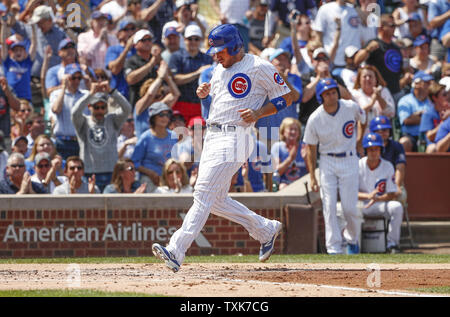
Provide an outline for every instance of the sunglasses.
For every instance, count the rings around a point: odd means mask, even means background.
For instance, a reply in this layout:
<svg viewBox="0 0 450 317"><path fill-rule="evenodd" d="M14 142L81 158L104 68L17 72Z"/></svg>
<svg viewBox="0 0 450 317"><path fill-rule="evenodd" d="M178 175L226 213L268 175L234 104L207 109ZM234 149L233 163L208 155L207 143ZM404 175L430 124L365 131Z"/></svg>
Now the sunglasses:
<svg viewBox="0 0 450 317"><path fill-rule="evenodd" d="M135 31L136 29L136 27L127 27L122 30L126 31Z"/></svg>
<svg viewBox="0 0 450 317"><path fill-rule="evenodd" d="M80 76L72 76L71 79L73 80L77 80L81 81L82 79L82 77Z"/></svg>
<svg viewBox="0 0 450 317"><path fill-rule="evenodd" d="M142 42L152 42L152 38L145 38L140 41Z"/></svg>
<svg viewBox="0 0 450 317"><path fill-rule="evenodd" d="M11 164L13 165L9 165L13 168L22 168L26 166L23 164Z"/></svg>
<svg viewBox="0 0 450 317"><path fill-rule="evenodd" d="M315 60L320 61L327 61L330 59L327 57L318 57L316 58L315 59Z"/></svg>
<svg viewBox="0 0 450 317"><path fill-rule="evenodd" d="M23 113L27 112L31 112L33 110L29 109L22 109L19 111Z"/></svg>
<svg viewBox="0 0 450 317"><path fill-rule="evenodd" d="M161 117L171 117L170 113L166 112L161 112L163 113L159 113L158 116Z"/></svg>
<svg viewBox="0 0 450 317"><path fill-rule="evenodd" d="M50 168L50 164L40 164L36 166L39 168Z"/></svg>
<svg viewBox="0 0 450 317"><path fill-rule="evenodd" d="M70 165L69 170L74 171L75 169L79 170L83 170L83 167L81 166L71 166Z"/></svg>
<svg viewBox="0 0 450 317"><path fill-rule="evenodd" d="M201 40L201 38L199 37L190 37L186 39L189 41L196 41L197 42Z"/></svg>
<svg viewBox="0 0 450 317"><path fill-rule="evenodd" d="M104 110L108 107L106 105L104 106L93 106L93 109L96 110Z"/></svg>

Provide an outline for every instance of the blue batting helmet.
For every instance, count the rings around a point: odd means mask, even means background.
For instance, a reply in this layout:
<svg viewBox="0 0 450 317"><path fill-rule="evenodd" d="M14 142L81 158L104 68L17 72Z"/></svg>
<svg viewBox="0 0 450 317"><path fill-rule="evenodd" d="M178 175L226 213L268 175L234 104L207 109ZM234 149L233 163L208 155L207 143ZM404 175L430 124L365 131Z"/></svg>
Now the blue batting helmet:
<svg viewBox="0 0 450 317"><path fill-rule="evenodd" d="M210 47L206 53L210 55L214 54L221 51L226 48L228 48L228 53L233 56L237 54L243 45L243 41L241 36L238 30L234 25L228 24L223 24L214 28L210 33L208 37L208 40Z"/></svg>
<svg viewBox="0 0 450 317"><path fill-rule="evenodd" d="M321 96L323 92L334 88L338 89L338 94L339 92L338 85L336 81L334 79L330 78L323 78L325 79L321 79L316 86L316 98L320 105L321 103L322 105L323 100Z"/></svg>
<svg viewBox="0 0 450 317"><path fill-rule="evenodd" d="M370 121L369 128L370 132L375 132L382 129L391 129L392 127L390 123L390 121L388 117L384 116L381 115L374 118Z"/></svg>
<svg viewBox="0 0 450 317"><path fill-rule="evenodd" d="M372 132L365 135L362 142L363 148L366 148L376 146L383 147L384 145L382 137L378 133L374 133Z"/></svg>

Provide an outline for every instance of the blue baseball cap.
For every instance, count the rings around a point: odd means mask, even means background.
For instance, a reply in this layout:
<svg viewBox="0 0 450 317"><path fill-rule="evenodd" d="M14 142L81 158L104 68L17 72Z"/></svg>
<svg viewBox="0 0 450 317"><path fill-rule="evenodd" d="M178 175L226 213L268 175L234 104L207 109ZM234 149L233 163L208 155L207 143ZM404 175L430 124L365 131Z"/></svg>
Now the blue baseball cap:
<svg viewBox="0 0 450 317"><path fill-rule="evenodd" d="M269 61L273 61L276 58L282 54L286 54L288 57L289 59L290 57L290 52L285 50L281 48L278 48L270 55L269 60Z"/></svg>
<svg viewBox="0 0 450 317"><path fill-rule="evenodd" d="M18 46L22 46L22 47L26 48L26 43L22 41L16 41L18 42L14 42L11 46L10 48L13 49Z"/></svg>
<svg viewBox="0 0 450 317"><path fill-rule="evenodd" d="M181 36L180 35L180 34L176 29L175 27L169 27L165 30L164 34L164 38L166 38L171 35Z"/></svg>
<svg viewBox="0 0 450 317"><path fill-rule="evenodd" d="M413 82L416 82L414 83L421 81L427 82L432 80L434 79L433 76L422 71L419 71L415 73L413 78Z"/></svg>
<svg viewBox="0 0 450 317"><path fill-rule="evenodd" d="M124 29L130 24L132 24L136 26L136 21L132 18L127 18L129 17L122 19L119 24L119 31L123 30Z"/></svg>
<svg viewBox="0 0 450 317"><path fill-rule="evenodd" d="M420 46L425 43L429 43L429 40L427 36L422 34L422 35L417 36L414 41L413 43L414 47L416 47Z"/></svg>
<svg viewBox="0 0 450 317"><path fill-rule="evenodd" d="M93 12L91 16L92 20L93 19L103 18L108 19L106 15L100 11L97 10Z"/></svg>
<svg viewBox="0 0 450 317"><path fill-rule="evenodd" d="M79 64L75 63L73 63L66 66L64 72L66 74L72 75L78 72L82 73L82 70Z"/></svg>
<svg viewBox="0 0 450 317"><path fill-rule="evenodd" d="M414 13L409 14L407 22L412 21L421 21L421 17L420 16L417 12L412 12Z"/></svg>
<svg viewBox="0 0 450 317"><path fill-rule="evenodd" d="M62 49L66 48L67 45L72 44L75 46L75 42L69 38L67 38L63 40L59 43L58 47L58 51Z"/></svg>

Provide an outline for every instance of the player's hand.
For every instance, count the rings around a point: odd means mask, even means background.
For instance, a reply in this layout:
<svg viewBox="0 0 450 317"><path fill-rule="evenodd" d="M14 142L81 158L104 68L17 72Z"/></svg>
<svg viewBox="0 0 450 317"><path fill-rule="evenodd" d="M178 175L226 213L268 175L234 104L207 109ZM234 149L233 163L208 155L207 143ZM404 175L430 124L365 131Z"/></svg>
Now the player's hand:
<svg viewBox="0 0 450 317"><path fill-rule="evenodd" d="M247 123L251 123L256 122L259 118L258 113L255 111L251 109L247 108L243 109L238 110L239 113L240 111L240 117Z"/></svg>
<svg viewBox="0 0 450 317"><path fill-rule="evenodd" d="M315 177L311 177L311 187L314 192L318 192L319 190L319 186L317 182L317 179Z"/></svg>
<svg viewBox="0 0 450 317"><path fill-rule="evenodd" d="M211 87L211 84L209 83L201 83L203 84L199 85L196 91L197 95L200 99L204 99L205 98L209 95Z"/></svg>

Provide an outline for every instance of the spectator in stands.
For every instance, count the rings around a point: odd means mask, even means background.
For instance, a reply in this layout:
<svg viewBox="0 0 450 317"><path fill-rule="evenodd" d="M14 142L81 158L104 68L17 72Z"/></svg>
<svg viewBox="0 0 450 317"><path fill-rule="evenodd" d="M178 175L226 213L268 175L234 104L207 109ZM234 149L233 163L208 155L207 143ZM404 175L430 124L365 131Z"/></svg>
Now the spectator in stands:
<svg viewBox="0 0 450 317"><path fill-rule="evenodd" d="M64 166L65 166L65 162L61 156L57 152L54 144L51 138L44 134L42 134L37 137L33 146L30 152L29 157L25 160L26 168L30 175L33 175L35 171L34 169L35 161L36 156L40 153L45 153L49 154L51 159L52 159L52 163L55 168L58 175L62 175Z"/></svg>
<svg viewBox="0 0 450 317"><path fill-rule="evenodd" d="M45 130L45 122L43 116L39 113L33 113L27 120L26 124L29 124L29 132L27 136L26 136L28 140L28 149L27 153L25 157L27 158L30 154L31 150L34 145L35 140L39 135L44 134Z"/></svg>
<svg viewBox="0 0 450 317"><path fill-rule="evenodd" d="M61 88L53 91L50 96L51 116L53 124L53 134L55 138L56 149L64 159L70 156L78 156L80 148L76 136L76 131L71 119L71 111L75 105L88 91L80 89L80 84L83 79L83 73L79 64L74 63L66 66L64 70L64 75L62 79L62 83Z"/></svg>
<svg viewBox="0 0 450 317"><path fill-rule="evenodd" d="M193 189L189 183L189 179L187 173L183 164L171 158L169 158L165 163L163 169L160 185L155 189L154 193L157 194L185 193L192 193Z"/></svg>
<svg viewBox="0 0 450 317"><path fill-rule="evenodd" d="M133 44L133 36L136 31L136 21L129 17L127 17L120 21L117 36L119 43L118 45L110 46L108 47L105 58L105 68L109 70L112 74L111 83L111 87L117 89L125 98L129 98L129 87L124 75L124 67L126 59L136 54L136 50Z"/></svg>
<svg viewBox="0 0 450 317"><path fill-rule="evenodd" d="M362 210L363 216L384 216L390 219L389 229L387 237L387 246L388 252L393 253L399 252L400 236L400 232L403 216L403 208L401 203L395 200L397 191L397 187L394 181L394 169L392 165L381 157L381 153L383 146L383 142L381 136L375 133L369 133L364 136L363 144L368 156L359 159L359 189L358 198L365 204Z"/></svg>
<svg viewBox="0 0 450 317"><path fill-rule="evenodd" d="M415 56L410 59L410 65L413 69L414 73L418 71L422 71L431 74L436 79L440 78L441 72L439 64L432 58L430 54L429 41L428 37L425 35L419 35L413 42L415 52Z"/></svg>
<svg viewBox="0 0 450 317"><path fill-rule="evenodd" d="M145 19L141 18L141 13L143 13L143 10L141 10L141 0L128 0L127 11L127 16L130 17L134 18L137 21L141 21ZM159 3L165 4L168 2L159 1ZM149 0L152 1L154 0ZM151 8L146 8L149 9Z"/></svg>
<svg viewBox="0 0 450 317"><path fill-rule="evenodd" d="M159 184L163 169L164 164L171 156L171 151L178 139L175 133L167 128L170 121L171 109L165 104L161 102L153 103L149 110L149 116L150 128L139 137L132 158L135 165L140 174L140 183L147 183L146 193L152 193Z"/></svg>
<svg viewBox="0 0 450 317"><path fill-rule="evenodd" d="M376 67L371 65L366 65L359 68L354 88L352 95L354 99L365 112L367 116L366 122L370 122L375 117L382 115L392 119L395 115L395 104L392 96L388 89L384 80ZM361 133L367 134L367 129Z"/></svg>
<svg viewBox="0 0 450 317"><path fill-rule="evenodd" d="M392 15L382 14L380 18L380 26L378 29L378 37L370 42L355 55L355 64L359 65L365 62L376 67L386 82L388 88L396 101L400 98L399 94L404 83L400 83L402 72L403 61L401 52L398 46L394 44L392 40L395 28L395 24Z"/></svg>
<svg viewBox="0 0 450 317"><path fill-rule="evenodd" d="M29 131L29 126L25 124L27 120L33 112L32 106L28 100L24 99L19 99L19 107L18 111L13 112L16 114L13 117L11 128L11 139L15 139L16 137L28 135Z"/></svg>
<svg viewBox="0 0 450 317"><path fill-rule="evenodd" d="M377 33L378 21L379 17L377 15L373 10L374 6L377 5L377 0L360 0L355 3L355 8L359 16L361 24L362 43L364 47L368 42L377 37Z"/></svg>
<svg viewBox="0 0 450 317"><path fill-rule="evenodd" d="M354 60L355 56L359 49L354 46L348 46L345 50L345 57L346 67L342 69L339 76L341 77L345 84L348 89L350 90L354 89L354 87L356 80L358 72L358 67L355 63Z"/></svg>
<svg viewBox="0 0 450 317"><path fill-rule="evenodd" d="M117 140L118 156L120 160L132 158L131 157L134 151L135 146L137 142L137 138L135 135L135 129L133 116L130 114L127 119L124 123L121 129L120 134Z"/></svg>
<svg viewBox="0 0 450 317"><path fill-rule="evenodd" d="M265 18L268 10L268 0L257 0L256 4L251 16L248 20L249 24L249 44L248 42L249 49L249 53L259 56L264 48L262 41L263 41L264 35Z"/></svg>
<svg viewBox="0 0 450 317"><path fill-rule="evenodd" d="M14 139L11 145L12 145L12 149L11 153L16 152L21 154L25 157L26 154L28 150L28 139L24 136L18 136L18 137Z"/></svg>
<svg viewBox="0 0 450 317"><path fill-rule="evenodd" d="M403 146L406 152L418 151L419 132L421 117L428 107L433 107L428 97L428 90L433 77L430 75L420 71L414 75L413 84L413 91L409 94L401 98L398 103L398 115L401 126L402 136L399 141Z"/></svg>
<svg viewBox="0 0 450 317"><path fill-rule="evenodd" d="M15 194L19 195L26 194L44 194L48 192L45 189L41 184L31 181L31 177L27 171L26 173L24 158L22 154L14 152L9 157L7 161L6 172L6 178L0 182L0 194Z"/></svg>
<svg viewBox="0 0 450 317"><path fill-rule="evenodd" d="M447 119L441 124L439 128L435 139L436 145L436 152L449 152L450 150L450 117L449 119L450 113L449 115L450 110L448 109L447 108L446 113Z"/></svg>
<svg viewBox="0 0 450 317"><path fill-rule="evenodd" d="M34 25L32 25L32 32L31 45L27 51L27 44L23 41L16 41L9 46L9 51L6 42L6 38L7 34L10 30L5 21L1 18L1 39L4 44L1 48L1 58L4 69L5 76L14 93L18 98L25 99L31 102L32 97L31 90L31 72L34 61L36 57L36 29Z"/></svg>
<svg viewBox="0 0 450 317"><path fill-rule="evenodd" d="M55 188L52 194L58 195L77 194L88 194L101 193L101 192L95 183L95 175L89 178L87 183L84 177L84 164L83 160L79 157L75 156L70 156L67 160L66 166L64 172L66 179L64 183L60 185Z"/></svg>
<svg viewBox="0 0 450 317"><path fill-rule="evenodd" d="M419 7L419 0L402 0L404 6L399 6L393 11L392 15L397 28L395 32L396 37L402 38L409 37L415 38L411 34L409 27L409 22L418 19L426 27L428 26L428 22L426 18L426 14L425 10Z"/></svg>
<svg viewBox="0 0 450 317"><path fill-rule="evenodd" d="M249 178L249 171L248 164L247 162L242 165L242 166L233 176L231 180L230 185L229 192L253 192L253 191Z"/></svg>
<svg viewBox="0 0 450 317"><path fill-rule="evenodd" d="M260 132L260 137L265 143L270 150L271 143L279 140L278 132L272 135L272 128L279 128L284 118L290 117L297 119L299 115L299 111L302 94L302 81L300 77L294 74L290 73L291 65L290 59L291 57L289 52L282 49L278 47L270 57L269 60L275 67L278 72L278 75L276 79L279 83L285 82L293 93L292 98L293 102L290 106L275 114L262 118L257 121L256 126Z"/></svg>
<svg viewBox="0 0 450 317"><path fill-rule="evenodd" d="M50 156L47 152L41 152L36 155L34 162L35 163L34 167L35 173L32 175L31 180L42 185L46 189L47 193L52 193L56 187L64 183L66 179L65 176L57 176L57 172L61 166L53 165L53 161Z"/></svg>
<svg viewBox="0 0 450 317"><path fill-rule="evenodd" d="M317 100L315 92L317 83L324 78L333 78L338 83L340 96L344 99L351 99L352 97L350 93L345 86L345 84L339 76L335 76L331 74L329 57L325 50L321 47L315 49L312 55L312 63L314 67L314 70L306 80L304 76L302 79L305 79L303 86L303 93L302 102L300 109L299 119L302 124L305 125L309 117L314 110L320 106ZM308 45L313 45L311 41Z"/></svg>
<svg viewBox="0 0 450 317"><path fill-rule="evenodd" d="M335 33L342 31L336 53L336 58L331 58L336 68L345 68L345 55L344 51L347 46L354 46L361 49L362 29L360 19L357 12L353 7L347 6L344 0L335 0L322 5L319 9L315 18L312 28L316 32L326 51L332 56L331 52L335 41Z"/></svg>
<svg viewBox="0 0 450 317"><path fill-rule="evenodd" d="M147 30L138 30L133 37L133 43L136 50L136 54L126 59L124 67L124 72L125 78L129 86L129 100L133 110L139 98L139 91L143 83L148 79L157 77L156 69L160 65L161 59L161 55L152 55L152 48L153 34Z"/></svg>
<svg viewBox="0 0 450 317"><path fill-rule="evenodd" d="M181 112L185 118L186 122L189 122L190 118L201 115L201 108L200 101L196 93L196 90L198 86L198 79L202 71L210 67L213 62L212 57L200 51L200 44L203 39L203 36L200 28L195 25L189 25L186 29L184 36L185 40L186 50L181 50L172 54L169 64L169 68L174 76L174 81L177 84L181 94L177 101L173 107L173 110L177 110Z"/></svg>
<svg viewBox="0 0 450 317"><path fill-rule="evenodd" d="M186 123L183 115L178 111L173 111L169 127L170 130L173 130L180 127L186 127Z"/></svg>
<svg viewBox="0 0 450 317"><path fill-rule="evenodd" d="M248 18L246 16L247 12L250 8L250 0L220 0L220 5L218 4L218 0L209 0L209 3L219 17L221 24L233 24L239 31L243 39L245 52L248 52L249 36L249 28L244 21Z"/></svg>
<svg viewBox="0 0 450 317"><path fill-rule="evenodd" d="M98 11L94 11L91 16L91 29L78 35L77 47L78 51L80 64L83 64L94 69L99 68L103 68L105 65L105 58L107 49L109 46L118 45L119 43L116 37L108 33L107 25L108 21L106 15Z"/></svg>
<svg viewBox="0 0 450 317"><path fill-rule="evenodd" d="M255 192L272 191L272 174L273 170L271 164L271 154L264 142L261 142L258 135L259 131L255 128L251 136L254 137L255 145L252 153L251 153L247 162L248 170L248 179L250 183L252 191ZM243 170L244 177L247 171Z"/></svg>
<svg viewBox="0 0 450 317"><path fill-rule="evenodd" d="M437 0L433 1L428 1L428 9L427 16L430 28L431 28L431 35L432 39L431 44L431 54L439 60L443 60L445 56L445 49L442 44L439 40L441 31L444 25L450 18L450 2L447 0Z"/></svg>
<svg viewBox="0 0 450 317"><path fill-rule="evenodd" d="M174 8L175 0L164 1L160 0L147 0L139 1L129 0L129 10L131 9L132 12L138 12L138 17L134 16L136 20L142 20L148 22L148 28L155 36L155 43L162 44L161 39L163 32L163 26L168 22L174 19L175 12ZM130 8L130 4L132 7L135 2L134 7Z"/></svg>
<svg viewBox="0 0 450 317"><path fill-rule="evenodd" d="M392 127L389 118L385 116L377 116L370 121L369 126L370 132L380 134L383 140L383 149L381 154L382 158L392 163L395 170L395 182L398 188L397 199L403 203L406 199L406 191L404 185L405 176L406 170L406 159L405 152L403 147L400 143L396 141L391 138Z"/></svg>
<svg viewBox="0 0 450 317"><path fill-rule="evenodd" d="M127 100L115 89L110 89L108 81L100 83L92 83L90 92L79 99L72 109L71 116L77 134L78 142L80 146L80 155L86 166L86 176L89 177L96 173L96 183L102 191L106 185L110 183L114 166L118 159L117 140L121 128L131 111L131 106ZM117 108L113 113L108 113L108 94L112 99L112 101ZM89 116L83 113L87 106L92 114Z"/></svg>
<svg viewBox="0 0 450 317"><path fill-rule="evenodd" d="M420 133L423 134L427 142L426 153L432 153L436 151L436 145L435 141L436 135L441 124L446 120L448 115L450 115L450 111L447 111L450 107L447 97L448 91L447 93L443 85L433 82L429 89L429 98L434 106L426 109L422 116L420 124Z"/></svg>
<svg viewBox="0 0 450 317"><path fill-rule="evenodd" d="M408 25L411 39L415 39L421 35L427 35L427 32L425 28L421 18L420 17L417 13L412 13L414 14L411 14L408 20Z"/></svg>
<svg viewBox="0 0 450 317"><path fill-rule="evenodd" d="M161 54L162 59L168 64L173 53L180 50L180 39L181 35L178 32L175 26L167 27L163 35L163 42L165 49Z"/></svg>
<svg viewBox="0 0 450 317"><path fill-rule="evenodd" d="M5 137L5 141L7 150L11 149L10 148L11 139L15 136L11 133L11 126L13 122L11 119L12 111L18 111L20 108L20 102L12 92L9 86L5 77L0 76L0 130L4 133ZM26 131L22 131L23 134Z"/></svg>
<svg viewBox="0 0 450 317"><path fill-rule="evenodd" d="M268 12L264 35L263 44L264 47L278 47L280 42L290 34L290 26L289 15L293 9L298 10L302 14L310 16L315 16L316 10L316 4L314 0L296 0L292 2L281 0L270 0L269 3ZM278 34L278 39L274 39L276 34ZM296 7L291 7L293 3ZM272 43L273 40L276 43Z"/></svg>
<svg viewBox="0 0 450 317"><path fill-rule="evenodd" d="M163 102L171 109L180 96L180 92L171 75L168 69L168 66L163 60L157 72L157 79L150 78L142 85L139 93L140 98L137 102L133 113L135 121L135 133L138 138L150 127L149 122L149 114L148 110L151 105L158 102Z"/></svg>
<svg viewBox="0 0 450 317"><path fill-rule="evenodd" d="M103 192L104 194L129 193L133 193L138 194L145 193L146 184L140 184L140 182L135 180L136 172L134 164L132 160L128 158L124 159L121 159L115 164L111 182L112 183L106 186Z"/></svg>
<svg viewBox="0 0 450 317"><path fill-rule="evenodd" d="M36 110L43 107L43 97L41 91L41 85L45 84L40 82L41 70L47 45L51 46L52 52L57 52L59 45L67 36L65 32L54 23L53 18L53 12L50 6L41 5L37 7L32 6L28 12L32 16L29 22L31 24L37 24L38 27L36 31L37 38L36 43L36 58L34 61L31 73L31 77L32 103ZM20 21L15 21L14 15L8 23L8 24L16 34L18 34L23 37L23 40L28 40L32 38L32 27ZM61 62L60 57L54 54L49 61L49 68Z"/></svg>
<svg viewBox="0 0 450 317"><path fill-rule="evenodd" d="M304 146L301 140L301 124L297 119L291 118L285 118L282 122L280 128L280 137L281 141L277 142L272 146L271 150L273 165L275 170L280 176L280 181L279 188L280 190L308 173L304 159L305 154L303 150Z"/></svg>

